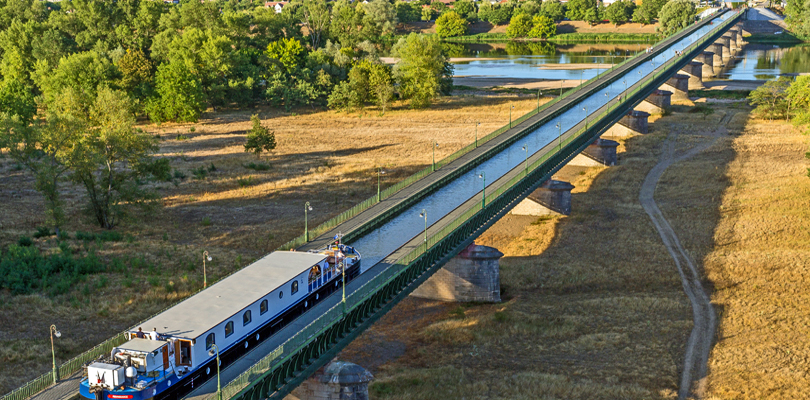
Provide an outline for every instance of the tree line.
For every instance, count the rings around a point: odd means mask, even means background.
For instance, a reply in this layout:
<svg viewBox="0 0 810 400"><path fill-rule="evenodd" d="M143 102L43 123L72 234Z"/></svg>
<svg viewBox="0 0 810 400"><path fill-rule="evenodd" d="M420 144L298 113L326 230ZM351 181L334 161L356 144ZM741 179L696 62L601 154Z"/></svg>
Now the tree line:
<svg viewBox="0 0 810 400"><path fill-rule="evenodd" d="M101 227L110 229L119 224L133 206L152 207L159 204L157 195L147 189L150 181L170 180L169 160L152 158L158 149L156 138L136 129L136 117L145 116L157 123L168 121L196 121L205 109L265 104L287 107L325 105L342 109L361 108L372 102L384 110L395 96L409 100L412 107L426 107L437 96L452 89L452 70L436 37L412 35L394 40L393 32L397 21L395 6L386 0L373 0L368 3L316 0L293 0L278 14L261 1L235 0L206 1L182 0L179 5L150 0L105 1L71 0L50 3L37 0L0 0L0 148L35 175L35 188L44 195L49 223L58 229L66 219L59 193L59 183L68 179L86 189L87 209ZM392 53L401 60L393 67L381 63L378 56L382 43L395 42Z"/></svg>

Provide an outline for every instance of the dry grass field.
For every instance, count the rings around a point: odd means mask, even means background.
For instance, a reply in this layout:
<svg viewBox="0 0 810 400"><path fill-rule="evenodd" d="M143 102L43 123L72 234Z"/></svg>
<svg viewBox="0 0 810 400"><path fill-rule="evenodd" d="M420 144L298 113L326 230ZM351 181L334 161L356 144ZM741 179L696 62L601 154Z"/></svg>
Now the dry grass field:
<svg viewBox="0 0 810 400"><path fill-rule="evenodd" d="M302 233L304 202L311 201L310 226L315 226L376 193L377 166L387 171L382 177L383 189L431 163L431 140L438 141L437 160L474 141L475 121L482 121L478 133L482 136L507 123L510 103L515 105L515 117L536 107L536 96L501 95L487 98L462 96L442 99L428 110L413 111L400 103L382 116L374 109L349 114L302 109L292 114L270 109L240 110L209 115L196 124L142 127L160 138L161 156L169 157L178 177L174 183L162 183L156 186L165 206L150 215L139 215L115 229L125 239L115 242L75 240L75 231L100 232L82 211L84 190L64 182L62 187L67 206L70 251L78 255L93 251L113 266L109 271L88 277L63 296L14 295L0 290L0 393L4 393L51 369L49 324L56 324L63 334L56 342L57 361L62 362L202 288L202 252L208 250L214 260L206 264L209 282L215 281ZM32 176L9 159L0 157L0 250L22 236L30 236L45 223L42 198L33 189ZM243 145L251 113L259 114L264 124L275 132L279 147L270 155L259 158L244 152ZM43 251L56 251L59 241L52 237L33 240ZM261 171L244 167L250 163L266 165L269 169Z"/></svg>
<svg viewBox="0 0 810 400"><path fill-rule="evenodd" d="M806 175L807 138L783 123L766 123L749 118L750 108L740 103L714 104L715 114L705 117L677 106L674 114L654 121L651 134L622 141L619 167L608 168L567 167L557 176L574 184L572 216L547 218L506 216L476 242L498 248L506 255L501 261L501 279L504 301L500 304L447 304L409 297L339 356L370 368L377 378L371 385L372 398L391 399L476 398L529 399L639 399L676 398L687 338L692 327L691 310L673 262L638 201L640 184L660 155L660 144L669 133L677 130L676 156L710 139L705 135L723 126L727 131L707 151L669 167L659 184L655 199L689 253L705 270L704 286L710 290L720 321L718 336L710 358L707 399L807 398L809 354L807 296L802 285L808 280L808 198L810 182Z"/></svg>

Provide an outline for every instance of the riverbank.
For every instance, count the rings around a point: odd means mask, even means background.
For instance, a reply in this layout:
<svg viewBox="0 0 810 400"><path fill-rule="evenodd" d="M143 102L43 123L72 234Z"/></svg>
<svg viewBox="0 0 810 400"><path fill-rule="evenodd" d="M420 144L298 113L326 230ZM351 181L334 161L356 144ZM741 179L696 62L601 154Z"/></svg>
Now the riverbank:
<svg viewBox="0 0 810 400"><path fill-rule="evenodd" d="M562 43L656 43L660 38L655 34L639 33L569 33L559 34L550 38L545 39L531 38L510 38L504 33L498 33L487 32L455 37L443 38L443 41L453 43L506 42L504 41L527 42L548 42L557 44Z"/></svg>

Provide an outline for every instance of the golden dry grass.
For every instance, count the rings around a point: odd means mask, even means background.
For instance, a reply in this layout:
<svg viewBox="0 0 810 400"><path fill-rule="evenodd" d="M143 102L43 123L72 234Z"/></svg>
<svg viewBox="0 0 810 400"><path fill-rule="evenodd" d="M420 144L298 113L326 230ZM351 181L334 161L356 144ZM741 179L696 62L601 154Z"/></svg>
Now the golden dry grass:
<svg viewBox="0 0 810 400"><path fill-rule="evenodd" d="M373 109L350 114L302 109L293 114L271 109L238 110L207 115L199 123L142 127L147 131L161 136L161 155L170 158L172 168L188 176L184 180L156 185L165 206L152 215L141 215L117 228L127 240L111 243L68 241L76 255L94 251L105 260L122 259L122 269L90 276L65 295L52 298L42 295L15 296L0 290L0 393L5 393L50 369L48 326L54 322L64 335L55 342L58 362L64 361L198 290L202 286L201 253L207 249L214 259L206 265L209 283L228 274L303 232L303 202L311 201L310 227L317 225L376 193L376 167L381 166L387 171L382 177L383 189L431 163L431 140L438 140L437 160L474 141L474 122L481 121L478 133L482 136L509 122L509 104L515 104L515 118L537 106L535 96L502 95L487 98L473 97L442 98L428 110L411 110L401 103L383 115ZM32 177L7 158L0 159L0 248L32 234L37 226L45 225L43 201L33 189ZM264 124L275 132L279 147L272 154L259 159L244 152L243 145L251 113L259 114ZM84 201L82 188L65 183L63 189L69 221L65 227L68 232L97 230L90 218L80 213ZM54 237L34 240L37 246L49 252L59 244ZM268 163L271 169L257 172L242 166L251 162ZM204 179L196 179L191 170L216 166Z"/></svg>
<svg viewBox="0 0 810 400"><path fill-rule="evenodd" d="M368 353L385 355L385 363L371 365L377 379L371 386L372 397L388 399L425 398L456 398L643 399L676 397L686 341L692 326L691 312L673 264L637 201L640 182L658 158L659 144L673 129L678 132L676 156L709 139L703 135L721 127L728 131L707 150L669 168L659 183L655 198L685 247L704 269L704 285L710 291L719 317L719 330L709 363L707 399L808 398L810 352L807 280L810 257L807 198L810 190L805 153L809 141L786 124L751 120L748 106L732 103L714 106L716 113L704 118L677 106L675 114L655 120L652 134L622 142L619 167L590 169L567 167L557 175L575 184L572 216L544 218L506 216L477 241L500 249L506 256L500 261L504 303L452 305L408 298L339 356L364 365ZM401 343L396 353L386 350L386 340ZM414 324L414 316L427 317Z"/></svg>

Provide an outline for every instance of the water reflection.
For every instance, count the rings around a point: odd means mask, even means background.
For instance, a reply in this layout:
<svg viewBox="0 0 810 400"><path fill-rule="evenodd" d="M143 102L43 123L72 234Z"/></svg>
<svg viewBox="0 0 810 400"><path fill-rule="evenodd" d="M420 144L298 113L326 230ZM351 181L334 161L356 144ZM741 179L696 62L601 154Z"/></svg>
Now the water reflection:
<svg viewBox="0 0 810 400"><path fill-rule="evenodd" d="M785 47L776 45L749 44L744 47L743 52L735 61L733 65L728 66L718 77L722 79L745 80L769 80L781 75L806 73L810 72L810 45L801 45Z"/></svg>
<svg viewBox="0 0 810 400"><path fill-rule="evenodd" d="M471 44L443 43L444 47L450 57L476 58L481 59L455 63L455 76L480 76L518 78L574 79L589 79L605 68L605 64L617 64L645 49L648 45L642 44L575 44L557 45L547 42L510 42L506 43L477 43ZM543 64L584 64L581 68L574 70L551 70L538 68Z"/></svg>

